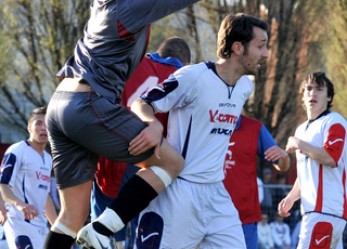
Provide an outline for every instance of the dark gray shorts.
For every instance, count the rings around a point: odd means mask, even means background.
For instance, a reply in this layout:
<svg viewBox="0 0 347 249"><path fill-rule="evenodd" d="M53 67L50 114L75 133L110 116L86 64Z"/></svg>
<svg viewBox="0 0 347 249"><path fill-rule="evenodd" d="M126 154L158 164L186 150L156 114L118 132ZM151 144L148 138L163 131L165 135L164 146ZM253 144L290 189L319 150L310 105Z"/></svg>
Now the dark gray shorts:
<svg viewBox="0 0 347 249"><path fill-rule="evenodd" d="M145 160L153 154L153 149L135 157L129 154L128 149L130 141L143 130L147 126L136 115L132 113L126 108L110 102L106 99L93 92L55 92L50 101L47 112L46 117L53 159L53 167L59 189L81 184L93 178L99 156L100 154L113 161L122 161L132 163L136 163Z"/></svg>

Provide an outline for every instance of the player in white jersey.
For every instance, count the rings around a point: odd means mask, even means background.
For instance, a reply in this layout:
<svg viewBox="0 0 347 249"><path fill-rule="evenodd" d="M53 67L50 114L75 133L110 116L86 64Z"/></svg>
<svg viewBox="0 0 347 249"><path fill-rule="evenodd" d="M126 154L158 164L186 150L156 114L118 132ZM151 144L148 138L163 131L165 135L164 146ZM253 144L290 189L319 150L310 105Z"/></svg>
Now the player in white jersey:
<svg viewBox="0 0 347 249"><path fill-rule="evenodd" d="M50 179L52 167L52 157L44 150L48 140L46 127L44 119L46 111L46 107L40 107L33 110L28 120L28 124L27 128L30 135L28 140L19 142L12 145L7 149L3 158L0 170L0 190L8 210L7 219L4 225L4 229L7 241L10 249L28 248L43 249L44 239L48 233L47 220L52 224L56 218L57 214L49 194L50 188Z"/></svg>
<svg viewBox="0 0 347 249"><path fill-rule="evenodd" d="M278 208L279 212L282 216L288 216L293 203L300 198L303 217L298 248L302 249L313 248L329 249L337 248L342 249L342 237L346 222L347 217L346 192L346 178L347 146L345 142L346 137L347 123L344 117L338 113L330 111L334 95L334 88L333 84L326 76L324 72L316 72L307 76L302 85L303 97L302 99L307 113L308 120L300 125L297 129L294 136L289 137L286 149L289 153L296 153L298 175L292 190L288 194L279 204Z"/></svg>
<svg viewBox="0 0 347 249"><path fill-rule="evenodd" d="M212 248L235 249L246 248L242 229L238 214L223 183L224 176L223 167L229 141L242 110L244 104L253 91L253 84L245 74L256 74L259 64L268 57L267 44L268 40L267 31L268 25L258 18L240 13L235 15L228 15L222 22L218 37L218 61L214 63L210 62L197 64L181 68L161 84L150 91L132 105L132 110L145 121L154 118L153 112L169 112L168 129L168 142L185 157L185 165L177 180L149 204L151 205L141 213L136 242L136 248L156 249L161 248L184 249L199 248L214 249Z"/></svg>

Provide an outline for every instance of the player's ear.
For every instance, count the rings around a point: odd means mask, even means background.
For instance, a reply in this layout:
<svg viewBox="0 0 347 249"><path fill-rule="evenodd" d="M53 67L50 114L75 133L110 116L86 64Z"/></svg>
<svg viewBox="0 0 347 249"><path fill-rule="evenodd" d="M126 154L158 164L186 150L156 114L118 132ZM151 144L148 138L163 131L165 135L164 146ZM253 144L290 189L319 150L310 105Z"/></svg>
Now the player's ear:
<svg viewBox="0 0 347 249"><path fill-rule="evenodd" d="M233 42L231 49L231 51L237 55L242 55L244 51L244 46L241 42L237 41Z"/></svg>
<svg viewBox="0 0 347 249"><path fill-rule="evenodd" d="M27 131L30 133L32 130L32 123L29 119L29 121L27 125Z"/></svg>

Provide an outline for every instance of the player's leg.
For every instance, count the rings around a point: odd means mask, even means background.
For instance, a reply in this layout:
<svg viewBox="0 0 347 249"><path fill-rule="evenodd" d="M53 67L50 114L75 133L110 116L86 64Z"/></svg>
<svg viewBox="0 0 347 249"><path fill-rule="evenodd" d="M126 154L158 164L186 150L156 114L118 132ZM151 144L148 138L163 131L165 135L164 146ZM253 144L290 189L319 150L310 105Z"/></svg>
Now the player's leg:
<svg viewBox="0 0 347 249"><path fill-rule="evenodd" d="M61 209L59 215L57 219L53 225L46 241L45 248L53 249L57 249L70 248L74 241L78 230L83 226L89 213L89 208L91 187L92 181L90 180L85 183L58 190L61 202Z"/></svg>
<svg viewBox="0 0 347 249"><path fill-rule="evenodd" d="M209 207L204 214L204 219L211 221L207 225L207 229L206 236L203 240L199 245L198 248L201 249L218 248L229 249L239 248L237 249L246 249L246 245L241 223L238 213L230 198L230 196L226 190L223 183L222 182L210 185L210 189L206 189L208 202L205 206Z"/></svg>
<svg viewBox="0 0 347 249"><path fill-rule="evenodd" d="M255 222L253 223L241 225L244 233L246 245L247 249L257 249L258 247L258 238L257 223Z"/></svg>
<svg viewBox="0 0 347 249"><path fill-rule="evenodd" d="M90 213L91 221L92 221L96 220L105 209L111 202L112 200L113 199L104 194L100 187L98 185L95 179L94 178L91 196L90 206ZM113 235L115 236L110 238L111 242L112 243L116 243L114 242L115 240L117 244L118 245L113 247L119 249L124 249L125 247L126 231L126 227L125 227ZM107 172L110 173L112 172Z"/></svg>
<svg viewBox="0 0 347 249"><path fill-rule="evenodd" d="M87 121L90 114L84 110L88 110L89 92L78 93L56 92L53 96L48 107L46 118L50 139L50 143L52 152L54 173L57 180L57 185L59 192L61 207L58 217L52 226L50 232L47 237L44 248L49 249L70 249L75 240L77 232L84 224L89 213L90 196L93 177L98 159L98 156L76 142L81 136L85 137L84 131L80 126L82 120ZM72 140L71 132L75 136Z"/></svg>
<svg viewBox="0 0 347 249"><path fill-rule="evenodd" d="M171 185L154 200L150 204L140 215L139 224L137 231L135 245L135 249L144 249L175 248L179 249L188 248L195 248L204 237L206 233L205 225L210 221L204 219L205 203L205 189L198 183L192 183L182 179L176 179Z"/></svg>
<svg viewBox="0 0 347 249"><path fill-rule="evenodd" d="M343 233L346 223L343 219L332 216L319 213L310 213L303 216L298 245L297 249L316 248L328 249L333 248L340 248L337 246L341 246L341 242Z"/></svg>
<svg viewBox="0 0 347 249"><path fill-rule="evenodd" d="M41 228L31 224L24 220L15 219L9 218L4 225L4 230L7 242L10 249L25 248L42 248L43 244L43 235L40 231L45 229Z"/></svg>
<svg viewBox="0 0 347 249"><path fill-rule="evenodd" d="M52 98L46 115L54 163L54 169L58 187L60 191L62 205L67 205L61 211L57 221L46 241L46 249L57 248L61 249L70 248L76 232L86 218L85 210L89 207L91 184L99 155L104 155L111 160L120 161L137 162L145 160L153 154L153 149L136 157L130 155L128 149L130 141L147 126L125 108L114 104L92 92L80 92L76 93L56 92ZM161 147L162 155L161 161L154 158L148 162L163 166L164 170L158 167L141 171L130 180L122 190L116 203L112 207L110 216L112 220L111 233L118 231L133 217L146 207L151 200L170 183L183 167L183 159L165 140ZM70 227L70 218L74 226ZM103 241L108 244L108 238ZM91 133L94 137L88 136Z"/></svg>
<svg viewBox="0 0 347 249"><path fill-rule="evenodd" d="M121 190L117 197L96 221L91 224L89 224L78 233L77 239L78 243L85 245L87 247L97 247L96 243L98 239L106 241L106 238L118 231L134 217L140 213L143 209L147 207L149 203L175 179L183 167L184 162L182 157L168 144L165 139L160 149L161 158L159 159L153 155L145 162L151 165L156 165L141 170L128 181ZM90 236L92 233L94 237Z"/></svg>

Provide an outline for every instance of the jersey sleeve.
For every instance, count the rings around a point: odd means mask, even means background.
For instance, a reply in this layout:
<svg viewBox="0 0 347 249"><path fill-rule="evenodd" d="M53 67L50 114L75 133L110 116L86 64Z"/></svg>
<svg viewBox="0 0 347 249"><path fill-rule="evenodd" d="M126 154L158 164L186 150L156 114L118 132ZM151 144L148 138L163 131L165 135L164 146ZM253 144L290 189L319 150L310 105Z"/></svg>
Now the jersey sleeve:
<svg viewBox="0 0 347 249"><path fill-rule="evenodd" d="M20 155L20 147L16 147L10 146L5 153L1 163L0 170L0 183L3 184L7 184L11 186L12 186L11 180L15 178L14 177L18 171L20 167L20 160L21 162Z"/></svg>
<svg viewBox="0 0 347 249"><path fill-rule="evenodd" d="M252 81L247 75L243 75L239 80L240 84L238 82L237 85L239 86L241 85L242 87L242 89L244 100L245 103L250 97L253 94L254 90L254 85Z"/></svg>
<svg viewBox="0 0 347 249"><path fill-rule="evenodd" d="M162 113L163 112L167 112L175 108L179 108L185 106L194 101L194 100L198 93L196 87L198 79L197 75L200 70L193 70L197 67L192 67L188 66L180 69L173 74L170 75L168 79L153 88L146 94L142 96L142 99L152 106L156 112Z"/></svg>
<svg viewBox="0 0 347 249"><path fill-rule="evenodd" d="M346 122L335 120L336 121L329 120L331 121L327 124L327 128L325 131L325 136L324 143L323 147L334 160L337 166L338 164L345 147L346 130L346 126L342 125Z"/></svg>
<svg viewBox="0 0 347 249"><path fill-rule="evenodd" d="M165 0L167 1L149 0L144 1L142 0L121 0L123 1L118 1L119 3L118 11L121 19L124 24L130 32L136 32L138 28L151 23L160 19L168 15L191 5L199 1L200 0L188 0L182 1Z"/></svg>
<svg viewBox="0 0 347 249"><path fill-rule="evenodd" d="M269 149L269 148L278 144L276 142L268 130L263 124L260 130L258 141L258 155L263 161L264 159L264 155L265 151Z"/></svg>

